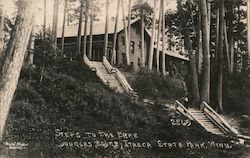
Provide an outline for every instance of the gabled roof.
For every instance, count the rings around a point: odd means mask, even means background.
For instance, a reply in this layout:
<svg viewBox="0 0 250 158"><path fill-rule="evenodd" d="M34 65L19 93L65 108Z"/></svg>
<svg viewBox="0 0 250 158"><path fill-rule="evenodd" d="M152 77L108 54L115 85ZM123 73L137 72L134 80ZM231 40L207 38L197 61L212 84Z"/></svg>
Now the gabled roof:
<svg viewBox="0 0 250 158"><path fill-rule="evenodd" d="M94 22L93 31L93 35L100 35L105 34L105 22ZM78 33L78 25L74 25L72 26L66 26L65 31L65 37L76 37ZM109 23L108 34L112 34L114 33L115 25L115 21L110 21ZM124 28L123 21L119 21L118 24L117 28L117 32L119 32L123 30ZM58 28L57 36L59 39L62 35L62 28L60 28L59 30ZM131 24L133 24L139 20L138 18L136 19L131 20ZM87 35L91 34L90 33L90 27L88 27L87 30ZM84 24L83 22L82 31L82 37L84 34Z"/></svg>

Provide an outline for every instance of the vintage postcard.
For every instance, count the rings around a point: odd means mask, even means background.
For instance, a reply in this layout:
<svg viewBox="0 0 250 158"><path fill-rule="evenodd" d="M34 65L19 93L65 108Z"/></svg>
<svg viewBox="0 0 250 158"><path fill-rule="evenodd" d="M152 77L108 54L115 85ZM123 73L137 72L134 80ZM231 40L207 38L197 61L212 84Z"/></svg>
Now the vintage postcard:
<svg viewBox="0 0 250 158"><path fill-rule="evenodd" d="M250 158L250 14L250 1L246 0L0 0L0 158Z"/></svg>

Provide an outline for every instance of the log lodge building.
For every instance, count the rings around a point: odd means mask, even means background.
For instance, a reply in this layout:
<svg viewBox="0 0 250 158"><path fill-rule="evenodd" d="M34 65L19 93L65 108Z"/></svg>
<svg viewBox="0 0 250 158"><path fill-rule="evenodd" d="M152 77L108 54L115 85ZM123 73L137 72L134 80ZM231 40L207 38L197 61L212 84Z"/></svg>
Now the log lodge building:
<svg viewBox="0 0 250 158"><path fill-rule="evenodd" d="M130 63L133 68L133 70L138 71L140 67L142 61L141 48L141 23L139 19L131 20L131 32L130 37L131 39L129 51ZM165 52L166 56L166 71L172 74L172 73L176 74L187 75L189 67L188 64L189 59L188 56L182 55L177 51L170 51L168 48L167 43ZM104 54L105 25L105 23L96 22L93 26L93 36L92 53L89 59L93 61L101 61ZM77 43L77 38L78 24L73 26L66 26L65 31L65 41L63 58L76 58L78 50ZM116 54L114 54L115 59L114 60L117 67L126 65L125 45L125 41L124 28L123 21L119 21L117 28L117 37ZM114 21L110 21L108 31L108 51L106 58L111 61L114 35L115 23ZM146 66L150 47L151 31L145 28L144 35L145 36L144 40L145 46L144 45L145 55L145 62ZM57 40L59 49L61 49L61 45L62 29L59 29L57 35ZM89 43L89 37L90 31L88 26L87 33L87 53L88 55ZM156 50L156 41L155 46L153 66L156 68L156 62L155 58ZM82 33L82 37L81 41L83 46L84 31ZM161 47L160 45L160 57L162 56ZM83 25L82 30L85 30ZM161 58L160 60L160 66L161 64Z"/></svg>

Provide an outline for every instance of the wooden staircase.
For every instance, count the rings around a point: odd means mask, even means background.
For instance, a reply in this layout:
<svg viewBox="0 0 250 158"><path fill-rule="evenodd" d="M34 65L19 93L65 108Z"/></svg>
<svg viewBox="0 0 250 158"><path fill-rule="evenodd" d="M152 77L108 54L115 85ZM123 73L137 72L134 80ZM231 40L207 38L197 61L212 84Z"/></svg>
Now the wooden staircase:
<svg viewBox="0 0 250 158"><path fill-rule="evenodd" d="M192 108L187 109L189 110L192 115L193 118L203 127L208 131L214 134L219 135L224 135L224 132L217 126L216 125L204 112L198 109Z"/></svg>
<svg viewBox="0 0 250 158"><path fill-rule="evenodd" d="M125 92L125 91L118 79L116 78L116 74L114 73L109 73L106 67L105 66L102 62L90 61L91 64L94 68L95 66L95 69L99 70L106 83L110 88L115 89L116 92L121 93Z"/></svg>
<svg viewBox="0 0 250 158"><path fill-rule="evenodd" d="M222 116L221 116L214 110L205 102L202 103L200 109L196 108L188 108L188 109L178 101L176 101L175 108L175 110L185 116L201 125L205 130L213 134L219 135L236 139L240 142L246 143L244 142L250 143L250 137L241 134L235 129L227 123Z"/></svg>
<svg viewBox="0 0 250 158"><path fill-rule="evenodd" d="M95 71L97 75L102 81L102 82L110 87L110 88L115 89L115 91L119 93L123 93L125 92L131 95L132 99L137 100L138 98L138 97L137 93L133 91L133 90L129 84L126 79L121 73L118 69L112 67L108 60L104 57L102 62L92 61L91 62L85 54L83 58L85 64L93 71Z"/></svg>

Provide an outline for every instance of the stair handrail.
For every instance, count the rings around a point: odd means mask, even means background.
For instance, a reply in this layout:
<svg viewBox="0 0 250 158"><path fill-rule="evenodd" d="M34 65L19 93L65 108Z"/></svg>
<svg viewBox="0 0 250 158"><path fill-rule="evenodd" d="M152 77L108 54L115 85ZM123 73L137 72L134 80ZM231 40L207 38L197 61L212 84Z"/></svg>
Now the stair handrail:
<svg viewBox="0 0 250 158"><path fill-rule="evenodd" d="M109 73L115 73L116 71L116 69L111 66L111 65L105 56L103 56L103 63L106 68L107 69Z"/></svg>
<svg viewBox="0 0 250 158"><path fill-rule="evenodd" d="M108 84L106 80L105 80L103 76L100 72L101 71L97 69L99 68L94 67L91 63L87 56L85 54L83 57L84 62L91 70L96 72L97 76L100 78L103 83Z"/></svg>
<svg viewBox="0 0 250 158"><path fill-rule="evenodd" d="M125 78L121 73L118 68L117 70L116 68L116 77L117 77L119 81L122 85L127 93L131 94L132 92L133 94L133 90Z"/></svg>
<svg viewBox="0 0 250 158"><path fill-rule="evenodd" d="M217 124L218 123L221 127L222 128L227 131L229 131L236 135L240 134L239 133L239 132L228 124L223 117L222 117L212 108L205 102L202 102L201 109L202 107L202 110L212 118L213 118L214 122L215 120ZM208 111L205 110L207 109Z"/></svg>
<svg viewBox="0 0 250 158"><path fill-rule="evenodd" d="M116 76L119 81L127 93L131 94L132 92L133 94L133 90L130 86L126 79L117 68L113 68L109 62L106 58L107 57L103 57L103 63L106 68L107 69L109 73L116 73Z"/></svg>
<svg viewBox="0 0 250 158"><path fill-rule="evenodd" d="M182 103L177 100L175 102L175 109L177 110L187 117L191 120L196 120L189 111ZM184 111L182 111L179 109L177 108L179 107Z"/></svg>
<svg viewBox="0 0 250 158"><path fill-rule="evenodd" d="M94 68L91 63L90 61L86 55L84 55L83 58L84 63L85 63L92 71Z"/></svg>
<svg viewBox="0 0 250 158"><path fill-rule="evenodd" d="M108 81L106 81L98 68L94 68L97 75L102 81L104 83L107 85L108 83Z"/></svg>

